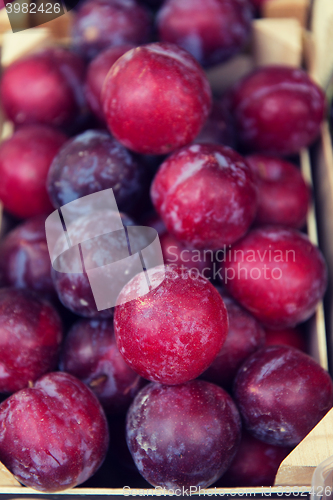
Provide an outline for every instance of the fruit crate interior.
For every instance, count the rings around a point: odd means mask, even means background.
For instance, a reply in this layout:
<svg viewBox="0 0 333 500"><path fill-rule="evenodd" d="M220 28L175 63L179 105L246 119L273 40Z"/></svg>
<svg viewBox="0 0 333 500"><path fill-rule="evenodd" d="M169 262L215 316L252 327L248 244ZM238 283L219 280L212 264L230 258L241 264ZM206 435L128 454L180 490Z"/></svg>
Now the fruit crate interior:
<svg viewBox="0 0 333 500"><path fill-rule="evenodd" d="M272 0L266 4L263 19L255 20L253 26L254 30L252 49L209 71L208 74L213 90L220 92L249 71L256 65L275 63L284 63L299 66L305 61L309 72L325 89L333 69L333 49L327 57L327 41L330 30L329 22L333 22L333 5L331 0L317 0L310 6L310 0ZM327 370L329 362L327 346L331 355L333 324L333 237L333 165L332 145L328 125L324 122L319 142L312 151L302 150L299 155L299 162L304 176L314 189L315 202L307 218L307 231L311 241L315 244L319 243L327 260L329 273L329 288L325 298L325 315L324 304L320 303L315 315L307 323L309 352ZM281 464L276 480L276 486L272 488L242 488L243 492L263 494L281 493L280 485L298 486L305 495L310 491L312 473L318 464L333 454L333 443L326 438L328 433L332 436L333 415L331 411L305 439ZM2 45L1 59L3 67L21 56L42 47L57 43L66 46L69 41L71 15L69 14L36 28L14 34L8 31L8 21L3 10L0 15L0 41ZM0 465L0 494L4 500L18 498L22 495L32 498L81 498L85 495L89 498L105 498L109 496L123 496L123 484L119 484L119 488L81 487L55 494L46 494L21 486L7 470ZM13 130L12 124L5 121L1 114L0 123L0 135L2 139L9 137ZM237 497L235 488L223 488L224 494L231 494ZM136 485L129 481L134 489L151 488L144 483ZM31 26L31 19L25 17L21 18L22 25ZM213 489L206 489L207 493L215 493ZM313 19L309 23L310 13ZM312 30L304 29L311 26ZM126 481L125 477L119 480Z"/></svg>

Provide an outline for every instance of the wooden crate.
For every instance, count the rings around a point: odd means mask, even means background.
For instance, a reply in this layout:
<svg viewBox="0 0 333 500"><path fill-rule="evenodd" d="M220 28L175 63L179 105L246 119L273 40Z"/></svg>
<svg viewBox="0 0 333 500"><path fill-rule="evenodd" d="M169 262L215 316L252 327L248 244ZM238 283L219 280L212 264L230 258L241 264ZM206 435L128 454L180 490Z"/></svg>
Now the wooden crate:
<svg viewBox="0 0 333 500"><path fill-rule="evenodd" d="M256 66L269 63L285 63L300 67L304 56L313 77L322 84L329 70L322 70L316 59L320 51L314 33L304 30L311 3L307 0L272 0L272 10L266 13L268 18L255 21L253 25L253 48L251 54L241 54L225 64L211 70L207 73L213 89L216 94L223 92L229 86ZM235 488L208 488L200 495L230 495L234 497L257 494L279 499L284 491L287 495L294 491L299 496L309 495L311 488L311 479L316 466L333 454L333 440L327 438L332 435L333 421L333 409L323 419L280 465L274 487L243 488L239 490ZM333 214L333 154L327 124L323 124L320 150L314 160L308 150L301 151L299 156L301 168L306 179L312 185L312 172L315 172L315 189L319 196L309 214L307 222L308 235L313 243L318 244L317 216L319 216L320 243L329 262L330 283L333 283L333 237L331 242L330 237L333 232L333 217L326 217L325 214ZM123 488L84 488L80 487L50 495L20 486L13 476L0 463L0 495L9 495L12 500L21 496L31 495L35 498L78 498L84 496L91 498L103 498L109 496L124 496ZM20 46L13 44L13 34L7 33L2 37L2 64L6 65L21 55L42 46L60 42L65 44L69 41L67 37L57 36L45 26L31 30L30 45L28 49L22 38ZM307 323L310 340L310 351L314 358L327 370L328 363L324 309L321 303L312 319ZM11 124L0 121L2 139L9 136L12 132ZM138 495L157 496L152 489L136 491ZM135 492L131 490L126 492L126 496L132 496ZM322 3L326 0L314 0ZM333 331L332 324L328 331ZM324 190L326 195L321 197Z"/></svg>

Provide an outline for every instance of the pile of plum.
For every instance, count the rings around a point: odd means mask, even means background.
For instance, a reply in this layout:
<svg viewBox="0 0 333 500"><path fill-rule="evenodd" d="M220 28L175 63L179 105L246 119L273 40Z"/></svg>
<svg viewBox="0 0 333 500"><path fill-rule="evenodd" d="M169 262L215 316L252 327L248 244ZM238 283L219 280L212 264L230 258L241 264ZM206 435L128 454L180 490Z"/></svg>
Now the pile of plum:
<svg viewBox="0 0 333 500"><path fill-rule="evenodd" d="M22 484L49 493L82 484L95 474L106 477L106 486L125 486L111 482L112 468L122 465L134 479L138 471L150 485L168 488L222 486L260 486L272 484L280 461L304 438L333 405L333 385L329 374L306 352L306 339L302 324L313 315L326 290L328 272L322 255L303 232L312 194L297 165L297 154L316 140L325 111L325 94L302 69L282 66L259 67L220 96L213 96L204 68L225 61L247 46L251 35L251 21L259 2L244 0L84 0L76 11L71 48L48 48L18 59L6 68L1 79L1 102L6 116L15 126L13 135L0 144L0 196L11 228L0 243L0 460ZM157 229L166 265L147 270L150 282L163 281L141 298L126 300L134 290L141 290L147 274L139 273L122 289L118 306L98 312L86 273L64 273L52 269L45 236L45 219L53 211L77 199L112 187L124 226L139 224ZM76 222L77 233L83 242L87 227L82 213ZM105 238L98 244L105 256L112 250L112 238Z"/></svg>

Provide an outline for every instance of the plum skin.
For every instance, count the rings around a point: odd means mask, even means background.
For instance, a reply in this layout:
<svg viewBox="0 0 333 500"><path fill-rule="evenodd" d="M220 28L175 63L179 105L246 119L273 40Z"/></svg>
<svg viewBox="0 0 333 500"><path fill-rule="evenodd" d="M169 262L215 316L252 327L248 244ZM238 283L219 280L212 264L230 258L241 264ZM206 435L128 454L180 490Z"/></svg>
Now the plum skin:
<svg viewBox="0 0 333 500"><path fill-rule="evenodd" d="M175 45L166 43L154 43L132 49L117 60L106 77L102 92L103 110L108 127L114 137L127 148L138 153L154 155L167 154L176 149L192 142L199 133L209 115L212 102L210 85L202 69L195 59L187 52Z"/></svg>
<svg viewBox="0 0 333 500"><path fill-rule="evenodd" d="M149 42L151 33L151 18L147 10L135 0L126 1L120 0L90 0L83 3L77 11L72 30L72 41L73 45L82 55L88 59L92 59L103 50L115 46L126 44L132 44L137 45Z"/></svg>
<svg viewBox="0 0 333 500"><path fill-rule="evenodd" d="M112 320L99 321L95 320L80 320L72 326L67 335L62 349L60 365L61 370L70 373L78 378L91 388L100 401L107 414L118 414L125 413L138 391L142 388L144 381L125 362L116 345Z"/></svg>
<svg viewBox="0 0 333 500"><path fill-rule="evenodd" d="M241 307L232 299L224 294L221 294L228 312L229 326L227 338L220 351L208 369L202 374L201 378L221 386L226 390L230 391L238 370L244 361L255 351L264 346L265 342L265 334L261 325L254 317Z"/></svg>
<svg viewBox="0 0 333 500"><path fill-rule="evenodd" d="M10 231L0 243L0 282L2 286L12 286L16 288L28 288L37 292L43 293L48 297L53 298L55 295L55 291L51 277L51 265L50 258L47 246L45 230L45 216L38 216L27 220Z"/></svg>
<svg viewBox="0 0 333 500"><path fill-rule="evenodd" d="M271 445L263 442L255 438L245 431L243 431L239 448L230 466L227 471L217 483L215 487L237 487L260 486L273 486L276 474L281 463L291 451L291 447L286 447Z"/></svg>
<svg viewBox="0 0 333 500"><path fill-rule="evenodd" d="M264 226L252 230L241 240L227 250L225 262L222 266L222 274L227 290L243 307L249 311L266 327L277 329L292 327L310 318L324 294L327 286L327 271L324 259L319 249L310 242L307 236L295 229L279 226Z"/></svg>
<svg viewBox="0 0 333 500"><path fill-rule="evenodd" d="M61 321L57 312L48 302L30 290L18 290L10 288L1 288L0 294L0 393L10 394L26 387L45 373L54 370L57 366L61 342L63 337Z"/></svg>
<svg viewBox="0 0 333 500"><path fill-rule="evenodd" d="M219 144L234 148L235 146L235 132L232 117L223 102L215 100L213 103L210 115L209 116L199 134L194 141L195 145L199 143L204 144L208 143L213 144Z"/></svg>
<svg viewBox="0 0 333 500"><path fill-rule="evenodd" d="M94 130L88 130L66 142L56 154L49 169L47 179L47 187L48 193L54 207L58 208L77 199L102 190L112 188L114 193L118 208L127 211L131 209L140 196L145 179L143 170L131 153L127 150L106 132Z"/></svg>
<svg viewBox="0 0 333 500"><path fill-rule="evenodd" d="M218 145L204 144L195 144L183 148L167 158L158 170L151 187L151 198L156 210L160 215L170 233L185 245L199 249L206 249L217 250L240 239L248 230L255 218L257 207L257 189L252 172L244 159L237 153L230 148Z"/></svg>
<svg viewBox="0 0 333 500"><path fill-rule="evenodd" d="M0 405L0 426L2 430L0 437L0 459L19 481L25 485L41 491L50 492L59 491L73 487L83 482L96 472L103 461L108 447L109 438L107 421L101 406L94 394L80 381L71 375L59 372L52 372L39 379L32 388L23 389L10 397Z"/></svg>
<svg viewBox="0 0 333 500"><path fill-rule="evenodd" d="M312 81L305 71L287 66L268 66L256 70L246 76L231 89L226 98L229 108L235 119L235 125L240 146L249 151L280 156L285 156L298 153L301 149L312 144L319 134L321 122L324 118L325 108L325 95L322 89Z"/></svg>
<svg viewBox="0 0 333 500"><path fill-rule="evenodd" d="M52 127L40 125L28 125L20 127L9 139L2 142L0 146L0 172L2 180L0 187L0 196L6 210L17 217L26 218L49 213L53 210L45 185L49 169L53 159L67 139L65 135Z"/></svg>
<svg viewBox="0 0 333 500"><path fill-rule="evenodd" d="M311 191L309 186L305 181L299 169L291 163L276 157L261 155L252 155L246 157L247 162L253 171L257 179L258 187L258 209L255 221L256 225L274 224L280 224L298 229L302 229L305 224L308 211L311 199Z"/></svg>
<svg viewBox="0 0 333 500"><path fill-rule="evenodd" d="M306 338L304 334L301 329L297 327L298 328L288 328L276 330L274 329L265 328L266 340L265 345L285 345L296 348L307 353Z"/></svg>
<svg viewBox="0 0 333 500"><path fill-rule="evenodd" d="M168 488L177 488L195 486L208 487L218 479L228 467L237 449L240 437L241 423L238 411L231 397L221 388L204 381L195 380L185 384L174 386L165 386L155 383L148 384L135 398L127 414L126 433L128 446L138 469L145 479L153 485Z"/></svg>
<svg viewBox="0 0 333 500"><path fill-rule="evenodd" d="M234 397L243 418L247 430L258 439L270 444L282 446L296 446L324 416L333 405L333 385L330 375L315 361L309 356L294 348L285 346L267 346L254 353L242 366L237 375L234 385Z"/></svg>
<svg viewBox="0 0 333 500"><path fill-rule="evenodd" d="M249 38L251 29L252 11L250 4L246 1L238 0L167 0L158 12L157 23L160 41L175 43L191 53L204 66L210 66L226 60L240 51Z"/></svg>
<svg viewBox="0 0 333 500"><path fill-rule="evenodd" d="M199 376L211 363L219 351L226 337L228 322L226 308L220 295L207 279L200 277L192 279L188 271L168 266L159 266L149 271L149 280L153 282L165 273L164 281L157 287L141 298L115 306L114 325L117 344L120 352L128 364L145 379L171 385L183 383ZM142 273L134 278L124 288L120 295L120 299L127 298L127 293L145 283L146 276Z"/></svg>
<svg viewBox="0 0 333 500"><path fill-rule="evenodd" d="M104 124L104 118L103 107L101 99L101 94L104 82L107 75L112 66L121 56L134 47L132 44L128 44L107 48L91 61L87 69L84 89L87 102L91 110L99 119Z"/></svg>
<svg viewBox="0 0 333 500"><path fill-rule="evenodd" d="M77 55L62 48L57 47L45 49L17 60L7 67L1 81L1 100L7 117L17 125L38 123L58 127L67 127L77 117L84 105L83 80L85 70L83 60Z"/></svg>
<svg viewBox="0 0 333 500"><path fill-rule="evenodd" d="M61 273L52 268L51 271L51 276L56 292L61 303L68 309L79 316L91 318L105 318L112 317L113 313L113 310L107 309L102 311L98 311L96 305L87 275L83 273Z"/></svg>

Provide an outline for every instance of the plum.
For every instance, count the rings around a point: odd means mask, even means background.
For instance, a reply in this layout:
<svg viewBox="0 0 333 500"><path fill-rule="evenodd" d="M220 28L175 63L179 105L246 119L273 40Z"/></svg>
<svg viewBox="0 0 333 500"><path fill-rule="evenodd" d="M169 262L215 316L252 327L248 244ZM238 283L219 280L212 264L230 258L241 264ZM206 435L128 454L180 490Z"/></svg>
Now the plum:
<svg viewBox="0 0 333 500"><path fill-rule="evenodd" d="M95 320L80 320L73 325L66 337L61 356L60 368L64 371L70 373L78 378L91 388L108 414L125 413L137 392L142 388L144 381L126 364L117 347L114 335L113 321L109 319L101 321Z"/></svg>
<svg viewBox="0 0 333 500"><path fill-rule="evenodd" d="M226 251L221 276L229 293L245 308L267 327L277 329L293 327L302 322L306 321L315 311L326 290L327 280L327 271L324 259L319 249L311 243L307 236L295 229L278 226L264 226L252 230L240 241Z"/></svg>
<svg viewBox="0 0 333 500"><path fill-rule="evenodd" d="M43 376L31 388L23 389L10 397L0 405L0 426L2 430L0 437L0 460L15 476L22 483L37 490L48 492L60 491L80 484L93 475L102 463L107 451L109 439L107 421L101 406L94 394L79 380L67 373L55 372Z"/></svg>
<svg viewBox="0 0 333 500"><path fill-rule="evenodd" d="M232 118L223 103L214 100L211 112L201 131L194 141L194 143L201 143L220 144L231 147L235 147L235 132Z"/></svg>
<svg viewBox="0 0 333 500"><path fill-rule="evenodd" d="M265 443L255 438L245 431L243 431L240 445L235 457L227 471L215 485L217 487L238 487L261 486L273 486L276 474L281 463L291 451L290 447L277 446Z"/></svg>
<svg viewBox="0 0 333 500"><path fill-rule="evenodd" d="M0 197L5 209L15 216L21 218L27 218L51 212L52 206L45 185L49 169L53 159L66 140L66 136L57 130L43 125L28 125L20 128L8 139L4 140L0 146L0 173L2 181L0 185Z"/></svg>
<svg viewBox="0 0 333 500"><path fill-rule="evenodd" d="M247 162L256 176L258 185L258 209L255 222L257 225L272 224L279 224L300 229L305 225L311 198L310 186L306 183L299 169L293 164L280 158L258 154L245 157Z"/></svg>
<svg viewBox="0 0 333 500"><path fill-rule="evenodd" d="M142 191L145 179L143 169L129 152L106 132L94 130L88 130L66 142L55 157L49 170L47 181L47 189L54 207L58 208L77 199L102 190L112 188L119 209L129 211L139 199Z"/></svg>
<svg viewBox="0 0 333 500"><path fill-rule="evenodd" d="M134 47L131 43L126 45L114 46L103 51L95 58L91 61L87 69L85 84L85 94L87 102L91 110L99 119L104 124L104 117L103 108L101 100L101 94L104 82L107 75L112 66L121 56Z"/></svg>
<svg viewBox="0 0 333 500"><path fill-rule="evenodd" d="M156 155L169 153L176 149L192 142L199 133L209 115L211 104L211 90L207 79L202 69L195 59L186 51L175 45L167 43L153 43L133 49L122 56L112 67L105 80L102 92L103 109L107 124L114 137L126 147L138 153Z"/></svg>
<svg viewBox="0 0 333 500"><path fill-rule="evenodd" d="M37 216L22 223L10 231L0 243L0 282L2 286L11 286L17 288L27 288L46 295L48 297L53 298L55 291L51 277L51 265L50 258L47 246L45 231L45 216Z"/></svg>
<svg viewBox="0 0 333 500"><path fill-rule="evenodd" d="M255 437L269 444L281 446L296 446L324 416L333 405L333 385L330 375L312 358L297 349L285 346L267 346L252 354L242 366L237 375L234 386L234 397L243 418L247 430Z"/></svg>
<svg viewBox="0 0 333 500"><path fill-rule="evenodd" d="M159 37L161 41L174 43L189 51L203 66L210 66L226 60L241 50L250 37L252 14L252 9L248 0L166 0L159 12L157 18Z"/></svg>
<svg viewBox="0 0 333 500"><path fill-rule="evenodd" d="M247 232L255 218L257 206L257 188L251 170L243 158L237 153L231 149L220 145L196 144L181 149L166 159L158 171L151 186L151 197L156 210L160 215L166 226L168 231L184 244L199 249L206 249L217 250L238 240Z"/></svg>
<svg viewBox="0 0 333 500"><path fill-rule="evenodd" d="M127 44L132 44L137 45L149 42L151 34L151 17L148 11L135 0L86 0L79 8L75 17L72 29L72 42L74 47L84 56L89 59L94 58L98 53L107 48Z"/></svg>
<svg viewBox="0 0 333 500"><path fill-rule="evenodd" d="M77 55L63 48L57 47L44 49L40 51L26 56L15 61L6 68L2 77L0 91L2 104L7 117L17 125L39 123L59 127L69 126L79 115L85 105L83 86L85 68L82 59Z"/></svg>
<svg viewBox="0 0 333 500"><path fill-rule="evenodd" d="M204 488L209 486L220 477L227 468L236 452L240 440L241 421L236 407L230 396L221 388L204 381L195 380L184 384L170 387L154 383L147 386L137 395L128 412L126 430L127 442L134 460L140 472L147 481L153 485L170 489L200 486Z"/></svg>
<svg viewBox="0 0 333 500"><path fill-rule="evenodd" d="M225 98L234 117L239 145L249 151L280 156L295 154L312 144L319 134L326 107L325 95L323 91L308 75L304 70L287 66L266 66L255 70L238 82Z"/></svg>
<svg viewBox="0 0 333 500"><path fill-rule="evenodd" d="M221 386L230 392L233 382L238 370L244 361L255 351L264 346L265 342L265 334L263 329L254 317L237 304L234 300L229 297L223 292L222 297L226 306L229 320L229 327L227 337L225 342L217 356L208 369L202 374L202 378Z"/></svg>
<svg viewBox="0 0 333 500"><path fill-rule="evenodd" d="M140 375L149 380L171 385L183 383L199 376L211 363L221 348L226 338L228 325L227 314L222 298L209 281L201 277L192 278L188 270L159 266L149 271L149 280L152 284L164 275L164 279L160 285L141 298L117 305L115 309L114 323L117 345L126 362ZM130 297L133 290L139 289L144 285L146 277L143 272L133 278L124 288L118 299L122 301Z"/></svg>
<svg viewBox="0 0 333 500"><path fill-rule="evenodd" d="M270 329L265 327L266 340L265 345L284 345L296 348L304 352L308 351L307 350L306 345L306 339L303 333L299 327L294 328L286 328L278 330Z"/></svg>
<svg viewBox="0 0 333 500"><path fill-rule="evenodd" d="M0 393L10 394L26 387L36 380L46 372L54 370L57 366L62 338L62 325L58 314L51 304L33 292L26 290L19 290L3 287L0 291Z"/></svg>

